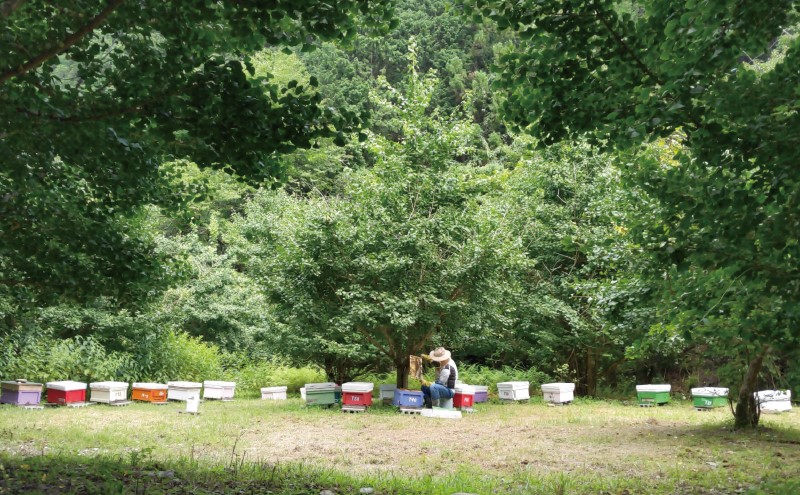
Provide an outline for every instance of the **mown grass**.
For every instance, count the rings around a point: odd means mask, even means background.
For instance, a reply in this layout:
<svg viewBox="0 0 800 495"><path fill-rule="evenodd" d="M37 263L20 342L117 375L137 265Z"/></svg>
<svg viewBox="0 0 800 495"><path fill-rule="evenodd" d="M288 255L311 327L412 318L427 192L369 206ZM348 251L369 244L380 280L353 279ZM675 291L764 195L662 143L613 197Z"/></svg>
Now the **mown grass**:
<svg viewBox="0 0 800 495"><path fill-rule="evenodd" d="M256 400L202 403L200 416L178 414L182 404L162 406L139 404L117 409L100 405L79 409L21 410L9 407L0 409L1 493L299 493L357 493L361 487L372 487L376 494L451 494L457 492L527 494L580 494L800 493L800 416L795 412L777 416L764 416L759 431L733 432L728 411L696 412L687 401L647 410L620 402L580 401L565 407L549 407L536 400L523 404L481 404L476 413L455 422L397 415L391 407L375 407L366 414L348 415L334 409L306 408L297 398L282 403Z"/></svg>

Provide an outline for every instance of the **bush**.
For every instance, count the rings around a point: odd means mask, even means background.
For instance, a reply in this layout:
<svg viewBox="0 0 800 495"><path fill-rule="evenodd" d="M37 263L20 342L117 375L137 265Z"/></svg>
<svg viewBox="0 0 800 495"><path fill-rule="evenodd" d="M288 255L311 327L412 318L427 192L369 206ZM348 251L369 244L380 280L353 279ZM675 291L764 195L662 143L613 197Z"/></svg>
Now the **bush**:
<svg viewBox="0 0 800 495"><path fill-rule="evenodd" d="M125 381L153 381L163 383L171 380L194 381L201 382L205 380L218 380L223 378L222 354L216 345L207 343L197 337L193 337L184 332L177 332L168 331L161 335L148 335L137 347L136 359L132 367L123 373Z"/></svg>
<svg viewBox="0 0 800 495"><path fill-rule="evenodd" d="M4 339L2 345L17 351L12 355L7 355L3 367L3 379L25 378L30 381L45 383L50 381L73 380L84 382L107 380L116 377L130 366L130 356L121 353L109 352L93 338L77 336L69 339L57 339L45 333L37 335L35 339L13 342L9 339Z"/></svg>
<svg viewBox="0 0 800 495"><path fill-rule="evenodd" d="M308 366L300 368L291 367L277 360L269 360L261 362L248 364L238 370L228 372L229 377L237 383L237 395L244 397L260 397L260 391L261 387L280 386L287 386L290 393L298 393L300 388L307 383L326 382L325 373L319 368Z"/></svg>

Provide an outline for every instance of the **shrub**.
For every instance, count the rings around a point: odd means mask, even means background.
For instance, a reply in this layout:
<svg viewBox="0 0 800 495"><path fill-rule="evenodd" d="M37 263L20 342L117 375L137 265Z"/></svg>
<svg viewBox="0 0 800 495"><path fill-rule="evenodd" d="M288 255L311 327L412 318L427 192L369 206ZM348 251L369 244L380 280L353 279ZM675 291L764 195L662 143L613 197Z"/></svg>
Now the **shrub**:
<svg viewBox="0 0 800 495"><path fill-rule="evenodd" d="M260 388L274 386L287 386L290 393L298 393L299 389L307 383L326 382L325 373L318 367L306 366L301 368L291 367L275 359L249 364L237 370L228 372L228 376L237 383L237 395L244 397L260 397Z"/></svg>

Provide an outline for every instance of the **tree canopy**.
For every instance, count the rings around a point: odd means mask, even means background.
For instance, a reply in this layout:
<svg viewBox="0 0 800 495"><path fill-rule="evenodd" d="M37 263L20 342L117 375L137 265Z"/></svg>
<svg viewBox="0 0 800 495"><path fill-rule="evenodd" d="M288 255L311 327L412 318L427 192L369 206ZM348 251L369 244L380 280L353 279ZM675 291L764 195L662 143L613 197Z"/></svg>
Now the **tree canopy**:
<svg viewBox="0 0 800 495"><path fill-rule="evenodd" d="M736 3L651 1L638 3L628 12L613 1L519 2L467 0L460 3L478 20L484 17L518 33L521 43L499 58L499 86L509 91L504 113L520 128L535 135L545 144L588 134L598 143L629 150L643 142L668 137L676 143L673 156L646 153L633 156L630 167L634 180L659 200L658 217L639 229L641 243L660 256L660 274L666 281L663 303L677 309L672 315L686 337L715 338L721 345L737 347L752 363L739 395L738 425L757 422L752 393L763 357L773 348L792 349L800 344L795 333L800 297L799 246L797 242L800 141L800 42L785 31L797 20L796 1ZM756 57L768 53L778 43L786 48L766 71L750 66Z"/></svg>
<svg viewBox="0 0 800 495"><path fill-rule="evenodd" d="M362 116L320 107L320 95L307 89L318 84L315 79L277 86L268 74L255 76L249 55L267 45L310 47L315 40L349 39L360 25L381 29L390 23L391 2L363 0L291 2L139 2L84 0L55 5L44 1L6 0L0 3L0 76L0 230L0 285L23 298L79 298L99 294L112 294L122 299L150 291L142 280L167 279L164 260L155 254L152 243L136 229L136 207L148 202L168 203L181 193L191 198L198 191L171 191L164 187L161 162L168 158L188 157L200 165L227 169L256 183L279 175L275 155L358 126Z"/></svg>

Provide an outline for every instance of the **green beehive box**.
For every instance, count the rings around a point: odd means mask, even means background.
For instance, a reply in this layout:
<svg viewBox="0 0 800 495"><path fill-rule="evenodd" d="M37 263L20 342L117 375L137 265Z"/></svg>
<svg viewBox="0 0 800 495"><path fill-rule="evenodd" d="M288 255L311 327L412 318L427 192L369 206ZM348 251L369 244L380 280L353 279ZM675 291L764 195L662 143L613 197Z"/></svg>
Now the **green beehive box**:
<svg viewBox="0 0 800 495"><path fill-rule="evenodd" d="M728 388L707 387L702 388L694 388L691 390L693 398L693 407L700 409L709 409L726 406L728 402L727 398L728 392Z"/></svg>
<svg viewBox="0 0 800 495"><path fill-rule="evenodd" d="M314 383L312 384L306 384L305 389L306 405L333 405L335 402L335 383Z"/></svg>
<svg viewBox="0 0 800 495"><path fill-rule="evenodd" d="M661 405L669 402L670 396L671 385L667 384L660 384L656 385L636 385L638 402L640 406L653 405Z"/></svg>

